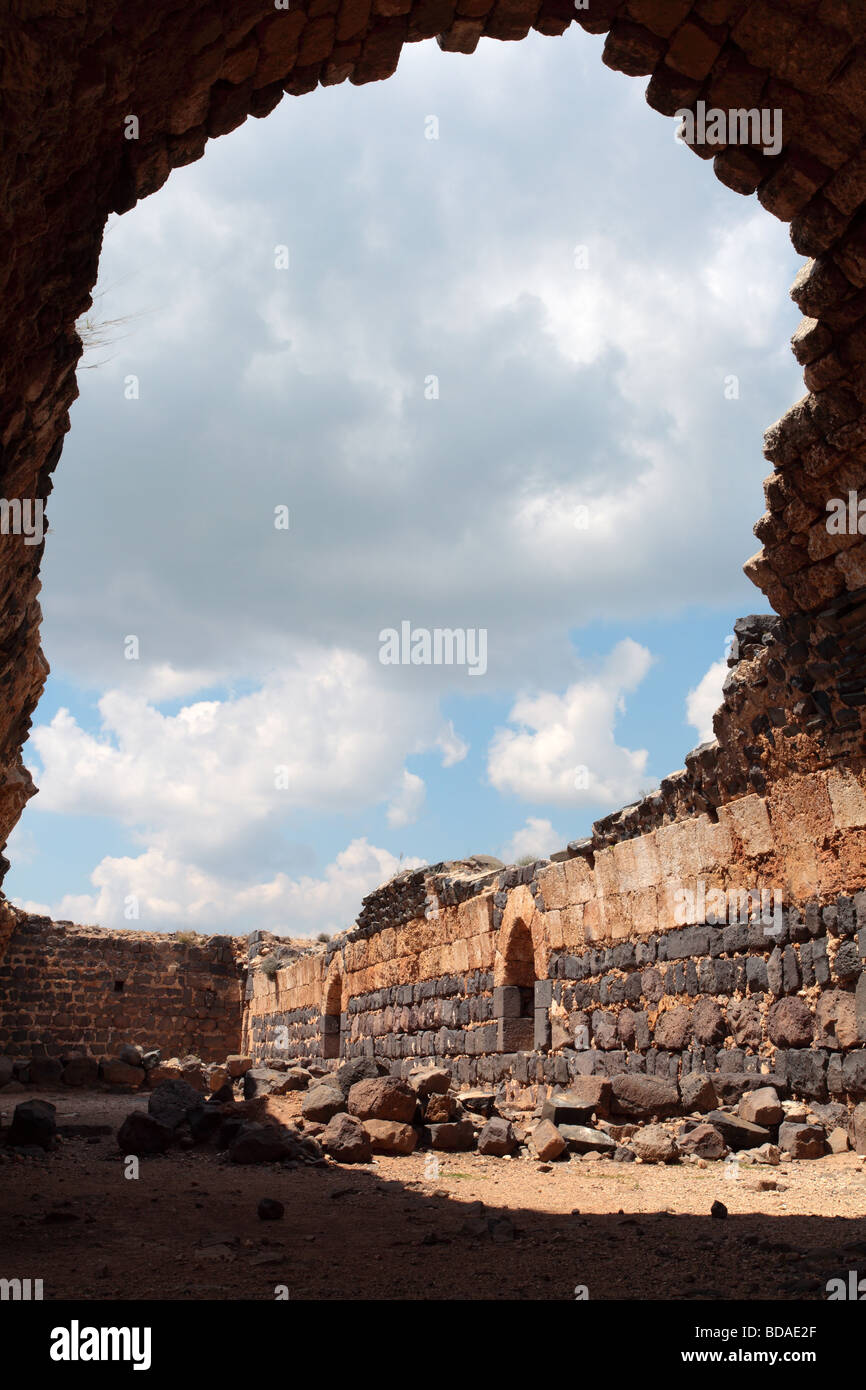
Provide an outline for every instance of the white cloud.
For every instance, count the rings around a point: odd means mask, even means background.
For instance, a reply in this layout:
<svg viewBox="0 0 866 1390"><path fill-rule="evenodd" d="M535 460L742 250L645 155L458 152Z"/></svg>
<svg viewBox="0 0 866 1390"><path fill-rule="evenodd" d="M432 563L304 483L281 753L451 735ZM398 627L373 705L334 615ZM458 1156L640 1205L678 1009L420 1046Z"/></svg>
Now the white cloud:
<svg viewBox="0 0 866 1390"><path fill-rule="evenodd" d="M442 754L442 767L450 767L465 759L469 751L469 745L455 732L453 721L449 721L437 739L436 744Z"/></svg>
<svg viewBox="0 0 866 1390"><path fill-rule="evenodd" d="M637 688L653 662L649 650L626 638L611 651L596 673L587 672L561 695L550 692L518 699L508 717L519 729L497 729L488 753L488 779L500 792L511 792L533 802L545 801L567 805L628 802L635 795L646 770L647 750L632 751L617 745L613 731L617 715L624 710L624 694Z"/></svg>
<svg viewBox="0 0 866 1390"><path fill-rule="evenodd" d="M548 819L533 817L528 817L524 826L520 828L502 848L501 855L505 862L511 864L523 858L531 856L536 859L549 857L552 852L563 847L564 841Z"/></svg>
<svg viewBox="0 0 866 1390"><path fill-rule="evenodd" d="M710 741L715 737L713 729L713 716L722 703L722 688L729 671L725 658L712 663L697 686L688 693L686 700L686 711L688 723L697 730L700 742Z"/></svg>
<svg viewBox="0 0 866 1390"><path fill-rule="evenodd" d="M402 774L400 787L390 804L387 811L388 824L394 828L409 825L416 821L423 805L426 795L426 788L422 778L404 769Z"/></svg>
<svg viewBox="0 0 866 1390"><path fill-rule="evenodd" d="M57 904L14 901L27 911L86 924L167 932L183 928L208 933L244 934L258 928L290 936L311 936L321 931L333 933L352 926L364 896L400 870L419 866L422 860L398 858L361 838L352 841L326 869L322 877L301 876L295 879L281 872L266 882L248 883L205 871L161 848L151 848L138 857L104 858L90 877L96 891L91 894L65 895ZM127 917L131 898L136 900L138 917Z"/></svg>

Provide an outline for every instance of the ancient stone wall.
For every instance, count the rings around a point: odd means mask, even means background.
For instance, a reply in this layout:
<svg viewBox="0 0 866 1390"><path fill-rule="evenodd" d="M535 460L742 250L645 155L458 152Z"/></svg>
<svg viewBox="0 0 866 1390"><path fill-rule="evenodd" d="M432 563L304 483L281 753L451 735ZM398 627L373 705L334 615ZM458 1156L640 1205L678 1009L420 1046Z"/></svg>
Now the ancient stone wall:
<svg viewBox="0 0 866 1390"><path fill-rule="evenodd" d="M834 769L779 780L766 796L750 793L707 813L661 827L649 833L563 858L454 883L446 874L426 874L426 916L387 925L368 899L367 922L333 943L327 952L277 971L272 980L255 969L249 979L244 1044L259 1058L275 1054L324 1060L377 1054L405 1073L421 1060L445 1062L460 1083L563 1084L576 1075L633 1070L674 1077L690 1071L771 1072L804 1097L861 1099L866 1091L866 779ZM418 882L404 877L381 892L384 902L419 901Z"/></svg>
<svg viewBox="0 0 866 1390"><path fill-rule="evenodd" d="M0 966L0 1053L20 1057L59 1057L63 1052L79 1050L96 1057L113 1055L122 1043L161 1047L165 1058L195 1053L205 1061L221 1061L241 1046L242 994L235 940L224 936L200 937L189 943L163 934L81 927L16 912L17 923Z"/></svg>

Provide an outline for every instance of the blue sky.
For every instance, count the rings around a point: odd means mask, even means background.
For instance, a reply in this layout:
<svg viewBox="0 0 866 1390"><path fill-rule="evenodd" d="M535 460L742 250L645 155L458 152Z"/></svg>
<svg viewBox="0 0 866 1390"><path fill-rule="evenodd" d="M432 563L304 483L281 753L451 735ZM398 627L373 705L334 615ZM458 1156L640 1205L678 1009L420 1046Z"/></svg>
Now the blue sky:
<svg viewBox="0 0 866 1390"><path fill-rule="evenodd" d="M9 842L11 898L61 918L162 930L318 932L350 926L364 894L404 864L478 853L547 854L672 771L708 730L721 685L725 639L738 615L768 607L741 573L763 505L761 434L803 391L787 342L799 319L786 293L799 265L783 225L720 185L643 100L644 85L603 67L599 40L572 30L562 38L482 43L471 58L411 44L390 82L314 92L210 145L203 161L175 172L161 193L108 225L92 319L97 325L51 501L43 583L43 646L53 669L24 755L40 787ZM458 667L381 664L379 632L403 623L487 632L488 670L476 679ZM289 507L289 529L273 526L278 506Z"/></svg>

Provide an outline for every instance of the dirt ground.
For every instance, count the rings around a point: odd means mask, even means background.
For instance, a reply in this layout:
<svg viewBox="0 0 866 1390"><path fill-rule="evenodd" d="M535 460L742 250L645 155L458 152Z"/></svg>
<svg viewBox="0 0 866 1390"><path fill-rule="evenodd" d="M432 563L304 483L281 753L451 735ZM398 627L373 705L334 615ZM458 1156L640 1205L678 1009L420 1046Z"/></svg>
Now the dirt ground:
<svg viewBox="0 0 866 1390"><path fill-rule="evenodd" d="M528 1159L421 1153L399 1158L380 1157L368 1165L284 1168L233 1165L210 1147L141 1160L138 1179L127 1178L113 1132L132 1108L147 1106L147 1095L38 1093L57 1106L59 1126L110 1125L111 1134L65 1134L57 1152L42 1159L6 1157L0 1166L0 1277L42 1278L45 1299L274 1299L280 1285L290 1299L574 1299L584 1286L590 1300L826 1299L826 1280L855 1270L866 1277L866 1162L852 1153L772 1168L742 1164L734 1180L725 1164L656 1166L576 1159L547 1165ZM256 1206L263 1195L283 1202L286 1216L279 1222L261 1222ZM289 1096L279 1118L292 1118L301 1097ZM712 1202L722 1201L730 1213L725 1220L710 1217ZM14 1097L0 1097L2 1123L10 1120Z"/></svg>

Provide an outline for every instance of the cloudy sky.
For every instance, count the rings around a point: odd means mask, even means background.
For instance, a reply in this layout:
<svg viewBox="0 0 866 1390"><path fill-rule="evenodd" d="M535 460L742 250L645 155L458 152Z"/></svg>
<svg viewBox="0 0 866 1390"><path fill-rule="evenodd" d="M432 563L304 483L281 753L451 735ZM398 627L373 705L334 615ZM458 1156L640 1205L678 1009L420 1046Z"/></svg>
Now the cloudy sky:
<svg viewBox="0 0 866 1390"><path fill-rule="evenodd" d="M93 318L96 328L50 506L43 593L43 646L53 669L24 755L40 788L10 840L9 896L36 911L99 925L303 935L350 926L364 894L403 865L487 852L507 859L559 849L600 816L651 788L709 733L734 618L768 605L741 573L763 505L761 434L803 391L787 342L799 318L786 293L798 266L783 225L722 186L643 99L645 81L611 73L600 62L601 40L572 29L564 38L482 43L474 56L443 54L434 42L409 46L389 82L320 90L240 128L107 230ZM383 664L383 631L464 629L486 659L470 664Z"/></svg>

